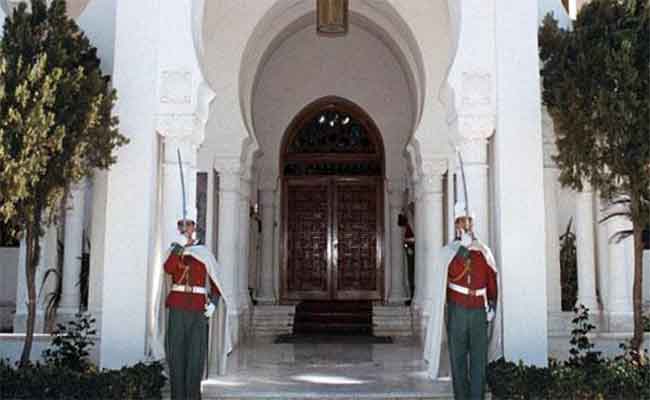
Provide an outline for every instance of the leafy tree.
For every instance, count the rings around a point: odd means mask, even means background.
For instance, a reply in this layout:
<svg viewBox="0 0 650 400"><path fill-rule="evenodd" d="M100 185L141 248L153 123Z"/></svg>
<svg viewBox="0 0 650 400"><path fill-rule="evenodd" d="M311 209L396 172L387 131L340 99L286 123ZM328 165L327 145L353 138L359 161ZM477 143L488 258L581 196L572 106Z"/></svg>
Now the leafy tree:
<svg viewBox="0 0 650 400"><path fill-rule="evenodd" d="M582 8L571 30L559 29L556 21L548 15L539 31L540 54L542 62L541 74L543 78L543 100L554 120L557 132L558 162L561 184L580 191L587 182L598 190L604 200L621 210L610 215L617 217L625 216L630 219L633 227L630 232L619 232L618 239L633 236L635 250L633 295L634 309L634 330L633 345L638 349L643 340L642 311L642 231L650 219L650 61L650 6L647 0L595 0Z"/></svg>
<svg viewBox="0 0 650 400"><path fill-rule="evenodd" d="M114 151L128 141L116 131L117 120L111 113L116 96L108 77L102 74L96 50L73 20L66 16L65 0L53 0L48 7L43 0L32 0L30 9L23 3L6 19L0 49L0 219L6 224L15 228L26 242L26 276L28 299L28 313L26 337L20 365L28 364L33 339L36 301L35 274L40 254L39 239L43 234L43 227L55 221L59 207L71 185L92 174L95 169L106 169L115 162Z"/></svg>

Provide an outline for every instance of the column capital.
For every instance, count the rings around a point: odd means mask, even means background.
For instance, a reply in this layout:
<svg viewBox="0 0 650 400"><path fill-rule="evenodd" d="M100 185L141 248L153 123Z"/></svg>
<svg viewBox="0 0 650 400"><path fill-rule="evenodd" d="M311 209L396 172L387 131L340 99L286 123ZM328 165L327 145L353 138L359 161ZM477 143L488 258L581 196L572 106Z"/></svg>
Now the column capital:
<svg viewBox="0 0 650 400"><path fill-rule="evenodd" d="M274 190L261 189L260 194L259 200L260 204L263 208L269 207L273 207L275 202L275 194Z"/></svg>
<svg viewBox="0 0 650 400"><path fill-rule="evenodd" d="M422 171L415 185L415 198L418 199L427 194L442 193L443 189L442 175L448 170L448 163L446 159L435 159L433 160L427 160L422 162Z"/></svg>
<svg viewBox="0 0 650 400"><path fill-rule="evenodd" d="M462 138L471 140L480 139L487 140L492 136L495 130L495 118L494 114L488 113L462 113L458 115L458 130Z"/></svg>
<svg viewBox="0 0 650 400"><path fill-rule="evenodd" d="M251 192L250 181L245 179L243 178L244 177L240 178L240 188L239 192L241 197L241 201L243 202L247 202L250 198Z"/></svg>
<svg viewBox="0 0 650 400"><path fill-rule="evenodd" d="M487 151L488 139L481 137L464 137L458 142L459 150L463 156L463 160L466 166L475 165L487 166Z"/></svg>
<svg viewBox="0 0 650 400"><path fill-rule="evenodd" d="M219 177L219 190L222 192L239 192L241 185L242 178L241 175L241 163L238 157L231 157L225 158L216 158L213 164L214 168L217 172Z"/></svg>

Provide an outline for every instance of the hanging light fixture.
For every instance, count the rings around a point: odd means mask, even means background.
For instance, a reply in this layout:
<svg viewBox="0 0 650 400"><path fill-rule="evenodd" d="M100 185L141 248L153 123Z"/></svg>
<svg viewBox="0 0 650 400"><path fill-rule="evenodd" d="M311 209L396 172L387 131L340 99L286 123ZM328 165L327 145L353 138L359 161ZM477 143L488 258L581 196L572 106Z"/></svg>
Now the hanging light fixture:
<svg viewBox="0 0 650 400"><path fill-rule="evenodd" d="M348 0L317 0L317 32L321 34L332 35L341 35L347 33L348 29Z"/></svg>

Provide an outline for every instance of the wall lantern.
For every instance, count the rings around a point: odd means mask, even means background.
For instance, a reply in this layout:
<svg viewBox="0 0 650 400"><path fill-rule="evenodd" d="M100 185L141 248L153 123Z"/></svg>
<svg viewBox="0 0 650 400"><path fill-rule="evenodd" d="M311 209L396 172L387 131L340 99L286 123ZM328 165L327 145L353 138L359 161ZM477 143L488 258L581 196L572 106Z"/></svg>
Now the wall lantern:
<svg viewBox="0 0 650 400"><path fill-rule="evenodd" d="M348 29L348 9L349 7L348 0L317 0L317 32L326 35L342 35L347 33Z"/></svg>

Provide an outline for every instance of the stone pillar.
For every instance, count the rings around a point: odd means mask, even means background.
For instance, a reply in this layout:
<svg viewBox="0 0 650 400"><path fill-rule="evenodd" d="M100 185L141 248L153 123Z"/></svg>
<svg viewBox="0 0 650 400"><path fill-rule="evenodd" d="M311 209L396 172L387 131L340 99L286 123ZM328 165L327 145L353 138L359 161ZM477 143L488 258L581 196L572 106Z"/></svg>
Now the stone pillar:
<svg viewBox="0 0 650 400"><path fill-rule="evenodd" d="M596 293L596 283L595 232L593 208L594 202L593 192L589 184L585 184L582 192L576 193L576 204L575 219L577 262L578 294L576 306L581 304L590 309L592 313L598 311L598 303Z"/></svg>
<svg viewBox="0 0 650 400"><path fill-rule="evenodd" d="M545 210L546 252L547 260L546 264L547 300L548 311L552 313L561 312L561 299L562 295L561 286L560 248L559 237L560 233L558 227L558 186L559 170L553 158L556 152L553 124L551 117L545 110L543 116L544 154L544 194Z"/></svg>
<svg viewBox="0 0 650 400"><path fill-rule="evenodd" d="M108 171L106 199L102 298L102 339L100 345L100 368L117 368L143 360L148 354L152 312L156 305L153 300L162 272L160 255L176 232L176 220L180 208L175 208L181 198L180 191L163 187L162 199L158 199L158 185L172 183L179 186L178 171L173 172L173 161L176 156L175 142L179 142L184 162L188 167L185 171L187 192L195 190L195 171L190 171L189 166L196 166L196 149L203 140L210 102L215 96L204 80L197 55L202 49L196 45L192 32L191 2L187 0L168 2L117 2L115 11L114 66L112 81L119 94L117 108L120 120L120 130L131 142L118 151L116 164ZM158 201L163 203L163 221L156 222ZM195 206L195 196L187 195L187 206ZM164 156L160 154L161 136L164 141ZM155 245L162 241L163 250Z"/></svg>
<svg viewBox="0 0 650 400"><path fill-rule="evenodd" d="M597 255L598 287L601 303L606 312L608 307L609 299L609 248L608 227L606 222L598 222L596 227L597 243ZM602 201L598 200L596 209L597 221L602 221L606 216L606 209ZM600 199L600 195L596 191L595 198Z"/></svg>
<svg viewBox="0 0 650 400"><path fill-rule="evenodd" d="M487 138L475 136L470 139L465 139L461 141L460 150L463 158L470 210L475 215L474 226L474 231L483 242L490 244L489 229L489 203L488 180L487 149ZM459 166L456 172L458 185L457 186L457 192L460 200L465 201L460 168Z"/></svg>
<svg viewBox="0 0 650 400"><path fill-rule="evenodd" d="M389 182L388 194L389 204L389 217L390 251L390 265L391 277L390 286L389 303L402 305L408 300L407 291L404 285L405 281L404 277L405 271L403 239L404 233L404 229L398 225L398 218L401 212L403 205L403 194L401 185L398 183Z"/></svg>
<svg viewBox="0 0 650 400"><path fill-rule="evenodd" d="M447 170L446 160L423 162L423 171L416 188L418 200L421 204L421 216L416 215L416 222L421 225L421 236L416 239L416 252L421 251L420 266L420 275L416 283L416 291L420 292L419 304L422 308L425 318L429 316L433 296L445 296L441 293L433 293L431 272L437 255L442 248L444 239L443 230L443 182L442 175Z"/></svg>
<svg viewBox="0 0 650 400"><path fill-rule="evenodd" d="M273 261L274 259L274 233L275 229L274 218L274 200L275 194L273 190L265 188L261 192L260 200L262 223L262 254L260 262L261 270L257 300L260 304L272 304L276 302L274 291Z"/></svg>
<svg viewBox="0 0 650 400"><path fill-rule="evenodd" d="M215 169L219 175L219 237L218 250L220 263L224 269L224 290L235 304L230 305L229 310L230 315L238 314L240 307L238 284L239 280L237 270L240 259L239 246L240 200L239 196L241 181L239 160L235 158L228 160L216 160Z"/></svg>
<svg viewBox="0 0 650 400"><path fill-rule="evenodd" d="M421 197L419 181L414 184L414 200L415 204L414 217L415 254L414 255L414 292L412 295L412 305L417 308L421 308L425 297L424 282L424 275L426 267L424 258L425 246L424 228L425 222L425 211L424 204Z"/></svg>
<svg viewBox="0 0 650 400"><path fill-rule="evenodd" d="M250 204L250 181L246 180L242 178L240 184L239 227L239 248L238 281L240 305L241 310L248 309L250 298L248 288L249 249L250 229L250 214L249 210Z"/></svg>
<svg viewBox="0 0 650 400"><path fill-rule="evenodd" d="M545 215L540 86L538 44L538 2L519 1L514 2L495 2L496 72L496 97L497 101L496 132L494 136L495 202L496 242L499 246L494 249L500 266L503 342L505 359L543 366L548 364L547 296L546 289Z"/></svg>
<svg viewBox="0 0 650 400"><path fill-rule="evenodd" d="M609 219L605 222L607 231L608 243L608 300L605 306L609 331L614 332L630 331L633 327L633 307L632 296L633 266L628 264L627 255L629 249L625 247L632 238L617 242L616 233L626 230L631 229L631 223L623 217L614 217ZM617 205L608 210L609 213L622 211Z"/></svg>
<svg viewBox="0 0 650 400"><path fill-rule="evenodd" d="M72 188L69 194L65 212L64 255L62 285L62 289L59 314L62 320L75 318L73 317L80 309L80 290L79 281L81 269L81 258L83 250L83 243L84 217L86 186L85 182Z"/></svg>

